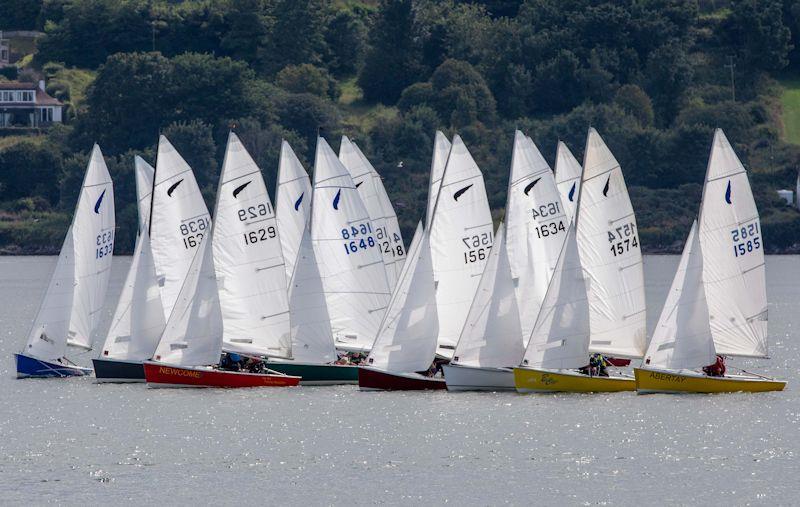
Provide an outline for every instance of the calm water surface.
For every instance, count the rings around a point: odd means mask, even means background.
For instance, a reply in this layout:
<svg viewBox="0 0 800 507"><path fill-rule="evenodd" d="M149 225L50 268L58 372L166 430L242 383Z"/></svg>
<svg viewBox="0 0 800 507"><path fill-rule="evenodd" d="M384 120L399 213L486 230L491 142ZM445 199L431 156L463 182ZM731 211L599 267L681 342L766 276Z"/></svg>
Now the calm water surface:
<svg viewBox="0 0 800 507"><path fill-rule="evenodd" d="M665 503L797 504L800 443L800 348L796 331L800 323L800 257L769 257L767 263L772 361L735 361L739 366L790 380L784 393L680 396L620 394L608 395L526 395L490 393L362 393L352 386L249 390L152 390L140 385L96 385L91 378L63 380L15 380L11 354L21 348L56 258L0 258L0 504L88 503L142 503L263 504L269 501L296 504L418 504L422 503L619 505ZM652 328L679 258L647 257L649 322ZM106 321L110 318L129 259L116 258ZM73 357L89 365L92 352Z"/></svg>

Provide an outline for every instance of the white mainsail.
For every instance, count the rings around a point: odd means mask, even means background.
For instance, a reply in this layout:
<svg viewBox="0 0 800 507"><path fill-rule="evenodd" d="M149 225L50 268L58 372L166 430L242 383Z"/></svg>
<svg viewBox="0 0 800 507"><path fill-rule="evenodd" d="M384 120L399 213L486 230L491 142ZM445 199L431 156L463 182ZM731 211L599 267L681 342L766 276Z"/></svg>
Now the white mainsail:
<svg viewBox="0 0 800 507"><path fill-rule="evenodd" d="M512 275L514 279L523 337L526 345L534 325L554 268L559 256L570 220L565 213L552 171L532 140L523 135L520 131L516 131L509 182L506 210L506 225L508 232L506 242Z"/></svg>
<svg viewBox="0 0 800 507"><path fill-rule="evenodd" d="M572 224L569 229L543 304L524 356L523 365L535 368L550 369L574 369L584 367L588 362L588 353L590 330L590 313L583 271L580 260L575 228Z"/></svg>
<svg viewBox="0 0 800 507"><path fill-rule="evenodd" d="M426 217L426 227L430 230L433 213L447 162L451 147L451 143L441 131L436 131L431 165Z"/></svg>
<svg viewBox="0 0 800 507"><path fill-rule="evenodd" d="M166 320L170 315L195 253L210 228L210 215L191 169L165 137L161 136L159 141L150 224L150 240Z"/></svg>
<svg viewBox="0 0 800 507"><path fill-rule="evenodd" d="M430 245L437 288L436 294L438 315L442 318L439 325L438 348L437 353L446 357L451 357L463 327L488 257L493 240L493 224L482 174L460 137L456 135L453 141L430 227Z"/></svg>
<svg viewBox="0 0 800 507"><path fill-rule="evenodd" d="M218 188L214 219L213 253L224 329L223 350L247 354L289 358L291 352L291 339L286 274L275 213L260 170L237 136L230 132Z"/></svg>
<svg viewBox="0 0 800 507"><path fill-rule="evenodd" d="M580 164L568 148L564 142L558 141L555 168L555 180L558 187L564 209L570 220L574 219L579 194L582 169Z"/></svg>
<svg viewBox="0 0 800 507"><path fill-rule="evenodd" d="M576 232L582 266L587 276L587 287L591 319L591 336L589 350L618 357L639 358L643 356L646 348L646 314L643 267L636 220L620 166L597 132L590 128L587 138L586 151L576 219Z"/></svg>
<svg viewBox="0 0 800 507"><path fill-rule="evenodd" d="M370 365L387 371L408 373L427 370L433 361L437 348L438 320L433 269L429 244L429 237L419 222L399 279L392 296L391 302L366 362Z"/></svg>
<svg viewBox="0 0 800 507"><path fill-rule="evenodd" d="M347 170L341 163L324 139L318 138L315 161L311 232L316 258L323 261L319 264L334 336L337 348L353 351L367 351L372 345L390 297L385 267L370 217Z"/></svg>
<svg viewBox="0 0 800 507"><path fill-rule="evenodd" d="M709 322L709 316L703 283L703 257L699 239L697 221L695 221L685 244L680 262L659 319L648 347L643 364L647 366L672 370L695 369L715 363L715 350Z"/></svg>
<svg viewBox="0 0 800 507"><path fill-rule="evenodd" d="M199 248L193 249L195 254L177 298L174 307L153 356L156 361L182 366L198 366L219 364L222 347L223 325L216 280L211 241L203 241ZM209 228L206 234L212 234Z"/></svg>
<svg viewBox="0 0 800 507"><path fill-rule="evenodd" d="M312 188L309 177L301 163L288 143L282 140L276 190L276 214L286 272L287 283L292 278L301 240L310 218L310 207Z"/></svg>
<svg viewBox="0 0 800 507"><path fill-rule="evenodd" d="M501 222L498 231L462 332L454 353L453 362L462 365L481 367L513 367L520 363L525 350L516 296L504 234L505 228Z"/></svg>
<svg viewBox="0 0 800 507"><path fill-rule="evenodd" d="M759 216L745 169L721 129L716 129L707 171L699 220L699 234L703 255L703 275L713 337L717 353L725 355L767 357L767 303L763 244Z"/></svg>
<svg viewBox="0 0 800 507"><path fill-rule="evenodd" d="M72 222L67 232L57 263L41 305L33 323L23 354L45 360L57 360L64 356L67 344L82 349L91 349L92 335L98 323L106 295L113 253L115 229L114 196L113 185L100 149L96 144L92 151Z"/></svg>
<svg viewBox="0 0 800 507"><path fill-rule="evenodd" d="M380 178L377 172L355 143L352 142L344 135L341 141L339 159L349 172L372 222L376 240L378 241L386 269L386 274L390 289L394 286L405 258L405 250L396 215Z"/></svg>
<svg viewBox="0 0 800 507"><path fill-rule="evenodd" d="M322 364L331 363L337 359L330 319L319 269L311 240L310 227L305 228L299 248L299 253L290 285L289 302L291 321L291 354L293 359L297 361Z"/></svg>
<svg viewBox="0 0 800 507"><path fill-rule="evenodd" d="M149 214L154 172L153 168L137 155L135 162L135 170L139 217L139 230L130 266L100 357L105 358L140 361L151 358L165 325L165 320L156 277L148 232Z"/></svg>

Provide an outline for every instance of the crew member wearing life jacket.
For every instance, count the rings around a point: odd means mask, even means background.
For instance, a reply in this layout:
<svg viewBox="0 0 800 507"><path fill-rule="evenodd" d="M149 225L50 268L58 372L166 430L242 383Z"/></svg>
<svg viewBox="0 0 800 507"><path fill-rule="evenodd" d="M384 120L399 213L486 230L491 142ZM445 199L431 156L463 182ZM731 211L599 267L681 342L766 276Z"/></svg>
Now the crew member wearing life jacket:
<svg viewBox="0 0 800 507"><path fill-rule="evenodd" d="M726 368L723 356L717 354L715 363L711 365L703 367L703 372L707 375L711 377L720 377L725 376Z"/></svg>

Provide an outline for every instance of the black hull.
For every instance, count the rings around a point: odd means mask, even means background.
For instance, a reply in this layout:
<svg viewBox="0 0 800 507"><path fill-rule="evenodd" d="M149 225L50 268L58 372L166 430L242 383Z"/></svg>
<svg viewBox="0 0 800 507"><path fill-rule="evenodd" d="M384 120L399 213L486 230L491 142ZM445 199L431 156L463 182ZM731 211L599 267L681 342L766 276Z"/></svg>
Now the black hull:
<svg viewBox="0 0 800 507"><path fill-rule="evenodd" d="M95 375L98 382L105 383L118 383L145 382L144 370L142 362L133 362L117 360L103 359L93 359Z"/></svg>

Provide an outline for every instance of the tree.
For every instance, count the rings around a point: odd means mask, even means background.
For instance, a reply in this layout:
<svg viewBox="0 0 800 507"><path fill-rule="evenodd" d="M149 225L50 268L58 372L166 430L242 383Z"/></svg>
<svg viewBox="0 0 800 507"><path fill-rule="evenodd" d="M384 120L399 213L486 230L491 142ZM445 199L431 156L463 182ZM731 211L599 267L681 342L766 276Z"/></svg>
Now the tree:
<svg viewBox="0 0 800 507"><path fill-rule="evenodd" d="M335 107L329 102L310 94L285 94L284 96L277 98L277 111L279 124L287 129L296 133L306 144L310 148L315 147L318 134L330 139L335 139L340 135L339 114ZM313 153L308 153L308 158L313 160Z"/></svg>
<svg viewBox="0 0 800 507"><path fill-rule="evenodd" d="M0 0L0 30L34 30L37 26L37 19L42 8L43 0Z"/></svg>
<svg viewBox="0 0 800 507"><path fill-rule="evenodd" d="M290 65L281 70L276 77L275 84L285 90L292 93L310 93L322 97L328 97L332 99L338 99L338 88L336 82L325 69L319 68L309 64L302 64L300 65Z"/></svg>
<svg viewBox="0 0 800 507"><path fill-rule="evenodd" d="M56 203L58 196L58 185L57 176L62 166L61 154L52 146L40 143L33 140L24 140L0 150L0 200L11 200L31 196L42 196L51 203Z"/></svg>
<svg viewBox="0 0 800 507"><path fill-rule="evenodd" d="M641 127L653 127L654 115L652 104L650 99L644 91L637 85L629 84L621 87L617 90L614 101L621 109L638 120Z"/></svg>
<svg viewBox="0 0 800 507"><path fill-rule="evenodd" d="M738 52L745 64L750 68L766 70L780 70L788 64L787 56L791 48L790 40L791 36L789 28L783 22L782 4L780 0L737 0L732 3L731 13L723 24L721 32L724 40L731 47Z"/></svg>
<svg viewBox="0 0 800 507"><path fill-rule="evenodd" d="M287 65L307 63L319 63L321 53L324 51L323 23L325 11L323 0L277 0L272 10L275 21L270 37L269 50L264 52L260 66L268 75L273 75Z"/></svg>
<svg viewBox="0 0 800 507"><path fill-rule="evenodd" d="M393 105L406 87L414 82L420 70L419 60L420 52L416 39L416 28L412 6L412 0L382 0L377 18L370 32L370 49L367 54L358 82L364 93L365 100L372 102L380 102Z"/></svg>
<svg viewBox="0 0 800 507"><path fill-rule="evenodd" d="M326 63L331 72L337 77L354 74L360 68L363 61L366 44L367 31L364 23L360 17L355 14L349 9L337 11L329 20L324 31L325 45L327 49Z"/></svg>

